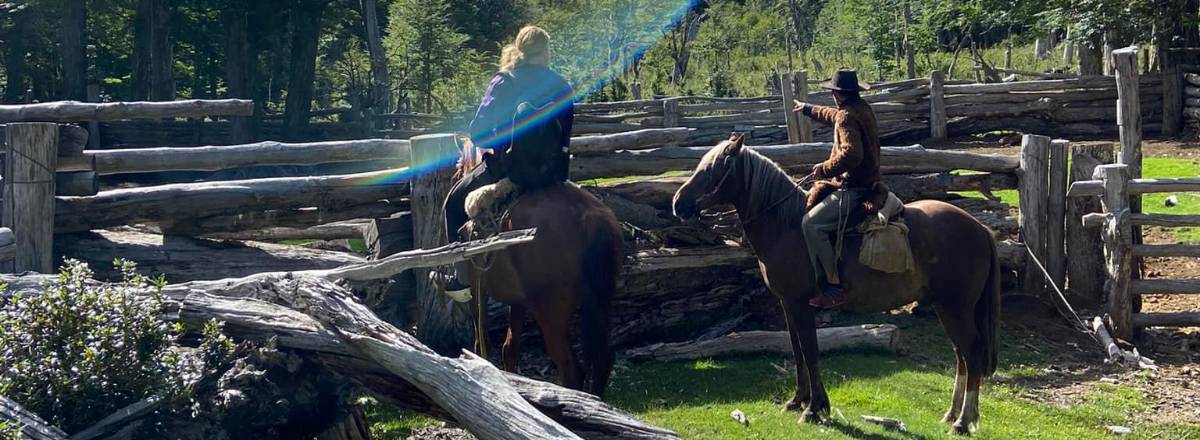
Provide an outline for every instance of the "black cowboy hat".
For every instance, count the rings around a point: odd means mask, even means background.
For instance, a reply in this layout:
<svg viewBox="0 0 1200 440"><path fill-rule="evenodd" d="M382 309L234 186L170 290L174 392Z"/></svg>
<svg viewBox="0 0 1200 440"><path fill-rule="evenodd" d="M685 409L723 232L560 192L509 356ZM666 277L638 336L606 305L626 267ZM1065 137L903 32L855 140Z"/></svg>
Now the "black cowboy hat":
<svg viewBox="0 0 1200 440"><path fill-rule="evenodd" d="M855 70L849 69L839 69L831 79L821 82L820 86L827 89L841 91L853 91L870 90L870 85L859 81Z"/></svg>

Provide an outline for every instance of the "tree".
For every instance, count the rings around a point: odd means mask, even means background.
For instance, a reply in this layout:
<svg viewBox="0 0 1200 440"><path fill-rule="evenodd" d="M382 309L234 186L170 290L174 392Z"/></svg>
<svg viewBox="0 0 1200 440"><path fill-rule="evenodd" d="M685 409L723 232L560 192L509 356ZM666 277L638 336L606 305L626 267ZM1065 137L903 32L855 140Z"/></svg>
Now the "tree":
<svg viewBox="0 0 1200 440"><path fill-rule="evenodd" d="M391 5L388 34L384 42L387 48L402 99L411 99L416 110L427 112L437 112L444 111L462 102L461 85L471 80L467 75L481 71L478 53L466 47L468 37L458 31L451 21L447 2L443 0L399 0ZM445 86L461 79L458 87L451 86L447 91Z"/></svg>
<svg viewBox="0 0 1200 440"><path fill-rule="evenodd" d="M66 12L62 16L64 91L64 98L82 101L87 98L86 89L86 83L87 61L85 49L86 45L86 9L84 0L66 0Z"/></svg>
<svg viewBox="0 0 1200 440"><path fill-rule="evenodd" d="M321 17L326 4L325 0L297 0L294 4L291 14L293 30L292 37L292 47L287 94L284 117L285 130L289 137L302 140L307 129L311 113L315 86L316 64L318 53L318 44L321 33Z"/></svg>
<svg viewBox="0 0 1200 440"><path fill-rule="evenodd" d="M377 113L389 113L391 109L391 93L386 54L385 54L379 30L379 22L376 11L377 7L377 0L362 0L361 5L362 15L370 58L372 83L371 106Z"/></svg>

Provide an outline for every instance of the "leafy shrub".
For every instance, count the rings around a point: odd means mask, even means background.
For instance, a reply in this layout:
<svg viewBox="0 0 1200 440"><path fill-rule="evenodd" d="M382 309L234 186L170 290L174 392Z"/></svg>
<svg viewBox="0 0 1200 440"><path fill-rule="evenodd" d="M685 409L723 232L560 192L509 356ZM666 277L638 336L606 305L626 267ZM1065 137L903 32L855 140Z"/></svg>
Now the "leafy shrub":
<svg viewBox="0 0 1200 440"><path fill-rule="evenodd" d="M174 348L180 329L161 319L163 281L149 279L136 273L134 264L120 259L114 263L125 275L120 283L102 284L91 281L92 272L85 263L69 259L62 269L57 283L42 287L38 293L15 293L0 305L0 392L68 432L86 427L118 409L153 395L170 399L184 395L189 382L196 378L195 367L204 361L185 362Z"/></svg>

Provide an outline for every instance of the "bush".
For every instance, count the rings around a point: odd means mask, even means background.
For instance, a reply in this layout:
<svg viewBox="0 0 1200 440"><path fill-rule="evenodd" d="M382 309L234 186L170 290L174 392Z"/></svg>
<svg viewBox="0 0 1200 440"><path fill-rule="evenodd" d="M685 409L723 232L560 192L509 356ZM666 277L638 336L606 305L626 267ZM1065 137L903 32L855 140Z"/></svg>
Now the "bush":
<svg viewBox="0 0 1200 440"><path fill-rule="evenodd" d="M118 409L150 396L172 399L186 395L187 384L195 381L204 359L186 359L174 346L181 329L160 318L163 302L161 294L162 279L152 280L137 274L133 263L120 260L114 263L125 274L121 283L102 284L91 281L92 272L85 263L69 259L61 270L58 283L42 287L36 294L15 293L0 305L0 392L69 433L88 426Z"/></svg>

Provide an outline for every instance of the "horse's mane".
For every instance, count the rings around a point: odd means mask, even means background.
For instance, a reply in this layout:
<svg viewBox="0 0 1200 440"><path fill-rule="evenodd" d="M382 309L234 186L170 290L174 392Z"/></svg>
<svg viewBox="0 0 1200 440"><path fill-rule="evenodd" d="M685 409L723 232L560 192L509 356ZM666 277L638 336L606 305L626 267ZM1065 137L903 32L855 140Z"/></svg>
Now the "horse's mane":
<svg viewBox="0 0 1200 440"><path fill-rule="evenodd" d="M743 149L739 155L742 161L743 189L746 194L746 216L758 216L760 220L768 218L774 219L799 220L805 214L806 202L806 194L777 163L756 151L751 146Z"/></svg>

